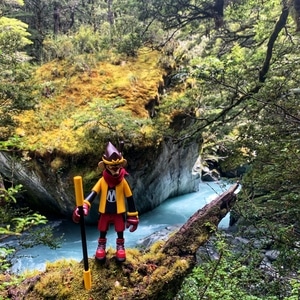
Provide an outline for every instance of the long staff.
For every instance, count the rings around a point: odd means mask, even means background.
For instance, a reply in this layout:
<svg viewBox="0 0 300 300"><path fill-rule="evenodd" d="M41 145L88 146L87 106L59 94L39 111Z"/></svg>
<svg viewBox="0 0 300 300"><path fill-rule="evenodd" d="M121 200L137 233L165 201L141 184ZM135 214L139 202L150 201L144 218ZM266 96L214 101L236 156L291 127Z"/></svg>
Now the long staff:
<svg viewBox="0 0 300 300"><path fill-rule="evenodd" d="M75 193L76 200L76 204L78 208L80 217L81 236L82 244L83 255L84 265L84 271L83 276L85 289L89 290L90 288L91 290L91 275L88 262L88 254L87 249L86 234L85 230L84 213L83 209L84 197L83 192L82 177L80 176L76 176L72 179L74 179Z"/></svg>

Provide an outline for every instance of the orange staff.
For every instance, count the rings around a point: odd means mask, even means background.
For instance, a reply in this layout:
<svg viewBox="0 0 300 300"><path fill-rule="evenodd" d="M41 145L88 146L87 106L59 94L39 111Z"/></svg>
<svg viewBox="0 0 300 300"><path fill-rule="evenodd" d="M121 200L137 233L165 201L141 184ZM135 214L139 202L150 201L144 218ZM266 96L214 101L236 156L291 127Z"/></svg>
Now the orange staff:
<svg viewBox="0 0 300 300"><path fill-rule="evenodd" d="M85 230L84 213L83 209L84 197L83 192L82 177L80 176L76 176L72 179L74 179L75 194L76 200L76 204L78 208L80 217L81 236L82 242L83 257L84 263L84 271L83 276L85 289L89 290L90 288L91 290L91 274L88 263L88 254L87 249L86 234Z"/></svg>

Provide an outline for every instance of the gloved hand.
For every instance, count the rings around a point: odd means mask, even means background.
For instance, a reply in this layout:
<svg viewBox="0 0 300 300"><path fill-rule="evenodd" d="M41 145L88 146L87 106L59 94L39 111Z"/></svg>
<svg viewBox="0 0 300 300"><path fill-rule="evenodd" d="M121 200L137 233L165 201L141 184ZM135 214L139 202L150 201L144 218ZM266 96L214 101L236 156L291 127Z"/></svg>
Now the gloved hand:
<svg viewBox="0 0 300 300"><path fill-rule="evenodd" d="M79 209L77 206L73 212L72 217L73 222L78 223L80 222L80 218ZM89 208L90 208L88 204L84 202L83 207L84 216L87 216L89 212Z"/></svg>
<svg viewBox="0 0 300 300"><path fill-rule="evenodd" d="M132 232L133 232L137 229L139 221L138 217L136 216L129 216L127 217L126 228L129 228L130 227L129 231Z"/></svg>

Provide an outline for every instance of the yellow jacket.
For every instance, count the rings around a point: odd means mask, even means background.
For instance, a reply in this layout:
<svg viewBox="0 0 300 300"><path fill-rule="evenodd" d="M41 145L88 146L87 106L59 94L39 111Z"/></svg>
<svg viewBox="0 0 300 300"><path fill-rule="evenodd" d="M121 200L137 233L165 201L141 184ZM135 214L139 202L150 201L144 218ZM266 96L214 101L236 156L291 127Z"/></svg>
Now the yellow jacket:
<svg viewBox="0 0 300 300"><path fill-rule="evenodd" d="M118 214L125 213L126 211L126 207L125 198L132 196L132 192L126 179L125 178L115 187L116 193L116 198L117 212ZM95 185L92 190L98 194L100 194L99 212L101 213L105 213L108 189L108 185L104 178L105 177L101 177Z"/></svg>

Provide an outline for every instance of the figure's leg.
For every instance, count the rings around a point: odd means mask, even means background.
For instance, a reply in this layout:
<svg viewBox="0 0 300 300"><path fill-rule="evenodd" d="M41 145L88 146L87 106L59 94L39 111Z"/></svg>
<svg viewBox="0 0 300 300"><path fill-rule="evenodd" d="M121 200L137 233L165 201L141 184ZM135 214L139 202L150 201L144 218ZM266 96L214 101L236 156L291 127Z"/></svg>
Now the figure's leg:
<svg viewBox="0 0 300 300"><path fill-rule="evenodd" d="M125 240L124 240L123 236L123 232L119 232L117 233L118 237L116 240L116 260L120 262L124 262L126 259L126 253L124 245Z"/></svg>
<svg viewBox="0 0 300 300"><path fill-rule="evenodd" d="M107 239L106 238L107 230L108 226L106 221L105 215L100 215L100 217L98 223L98 229L100 232L100 236L98 240L98 246L96 251L95 258L99 261L104 261L106 258L106 243Z"/></svg>
<svg viewBox="0 0 300 300"><path fill-rule="evenodd" d="M123 214L121 215L117 215L115 221L115 229L117 233L116 246L116 260L119 262L124 262L126 259L126 253L124 245L125 240L124 239L125 223L125 219Z"/></svg>
<svg viewBox="0 0 300 300"><path fill-rule="evenodd" d="M102 236L106 236L106 232L100 232L100 238L98 240L98 246L96 252L95 257L98 261L102 261L105 260L106 256L106 243L107 239L104 237Z"/></svg>

